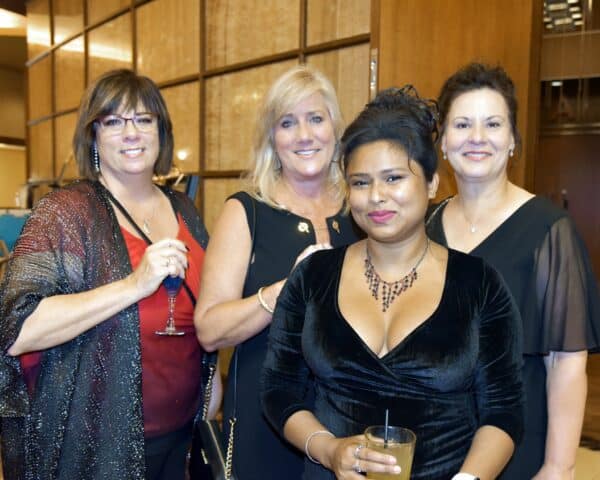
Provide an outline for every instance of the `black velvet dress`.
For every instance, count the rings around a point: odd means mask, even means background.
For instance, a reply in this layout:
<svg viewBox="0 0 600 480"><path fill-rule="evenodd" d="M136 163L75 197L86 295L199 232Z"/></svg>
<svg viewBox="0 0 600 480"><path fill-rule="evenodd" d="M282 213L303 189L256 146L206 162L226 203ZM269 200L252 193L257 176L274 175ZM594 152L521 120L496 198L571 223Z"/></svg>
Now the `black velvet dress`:
<svg viewBox="0 0 600 480"><path fill-rule="evenodd" d="M262 401L267 418L281 433L288 418L298 410L310 410L335 436L342 437L363 433L367 426L384 423L384 411L389 408L390 424L411 428L418 436L411 479L447 480L457 473L467 453L476 430L483 425L495 425L518 441L522 427L521 344L520 320L515 304L498 274L480 259L450 250L444 288L440 302L434 313L381 359L366 345L341 314L338 306L339 286L346 248L329 251L317 252L301 263L290 277L279 298L271 327L268 350L262 377ZM332 472L306 459L303 479L334 479ZM315 395L314 406L305 402L304 391L314 385Z"/></svg>
<svg viewBox="0 0 600 480"><path fill-rule="evenodd" d="M524 355L523 380L525 391L525 427L523 440L500 478L508 480L530 480L543 464L547 424L546 371L543 357L552 351L597 351L600 347L600 312L597 287L585 247L566 212L556 207L546 199L535 196L523 205L470 253L486 260L501 273L518 305L522 317L524 337ZM442 220L447 200L438 206L434 206L428 220L427 232L434 241L447 246Z"/></svg>
<svg viewBox="0 0 600 480"><path fill-rule="evenodd" d="M303 467L302 454L277 434L264 417L260 403L258 380L266 353L268 328L265 329L236 347L238 358L236 413L237 421L233 455L235 472L239 480L292 480L301 478ZM271 284L288 276L298 255L309 245L316 243L315 233L310 221L287 211L273 208L262 202L253 199L247 193L239 192L231 197L240 201L244 207L253 241L253 252L243 290L243 297L254 295L260 287ZM327 223L332 246L346 245L358 240L359 236L349 216L340 214L327 218ZM231 362L225 394L224 409L224 425L229 425L228 420L232 416L234 391L232 383L234 362Z"/></svg>

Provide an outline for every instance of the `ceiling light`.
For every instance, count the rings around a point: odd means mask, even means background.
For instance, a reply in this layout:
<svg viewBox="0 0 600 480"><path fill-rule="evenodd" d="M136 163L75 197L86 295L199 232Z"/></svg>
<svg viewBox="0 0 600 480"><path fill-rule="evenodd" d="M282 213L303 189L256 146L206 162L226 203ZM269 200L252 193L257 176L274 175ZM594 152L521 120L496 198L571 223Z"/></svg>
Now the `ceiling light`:
<svg viewBox="0 0 600 480"><path fill-rule="evenodd" d="M543 20L545 24L546 23L551 22L552 20L552 18L548 16L545 16Z"/></svg>
<svg viewBox="0 0 600 480"><path fill-rule="evenodd" d="M558 18L554 20L554 24L558 26L559 25L566 25L571 24L573 23L573 19L569 17L564 17L562 18Z"/></svg>
<svg viewBox="0 0 600 480"><path fill-rule="evenodd" d="M562 86L562 81L552 81L551 84L552 87L558 87Z"/></svg>
<svg viewBox="0 0 600 480"><path fill-rule="evenodd" d="M579 0L567 0L567 3L571 5L575 4L579 4Z"/></svg>
<svg viewBox="0 0 600 480"><path fill-rule="evenodd" d="M567 9L568 5L567 3L553 3L555 4L550 4L547 6L547 10L551 12L563 10Z"/></svg>
<svg viewBox="0 0 600 480"><path fill-rule="evenodd" d="M578 6L571 6L570 8L569 6L569 11L572 12L577 12L581 11L581 8Z"/></svg>
<svg viewBox="0 0 600 480"><path fill-rule="evenodd" d="M1 8L0 9L0 30L9 30L14 34L18 35L17 31L22 31L21 35L25 35L26 21L26 17ZM3 35L9 34L6 32L2 32Z"/></svg>
<svg viewBox="0 0 600 480"><path fill-rule="evenodd" d="M576 20L575 22L574 20L574 25L577 26L581 26L583 25L583 21L581 20Z"/></svg>
<svg viewBox="0 0 600 480"><path fill-rule="evenodd" d="M573 13L572 16L573 19L580 19L582 18L582 14L580 13Z"/></svg>

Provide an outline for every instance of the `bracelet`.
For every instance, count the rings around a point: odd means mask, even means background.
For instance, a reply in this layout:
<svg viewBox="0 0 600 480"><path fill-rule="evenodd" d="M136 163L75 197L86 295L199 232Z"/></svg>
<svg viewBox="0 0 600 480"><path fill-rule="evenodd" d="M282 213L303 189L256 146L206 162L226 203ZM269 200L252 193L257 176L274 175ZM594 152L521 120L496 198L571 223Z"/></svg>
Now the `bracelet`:
<svg viewBox="0 0 600 480"><path fill-rule="evenodd" d="M257 297L260 304L263 309L269 313L272 314L274 313L274 308L269 307L269 306L266 302L262 296L262 291L263 291L265 287L263 286L264 287L260 287L257 293Z"/></svg>
<svg viewBox="0 0 600 480"><path fill-rule="evenodd" d="M451 480L479 480L479 477L477 477L471 474L463 472L459 472L453 476Z"/></svg>
<svg viewBox="0 0 600 480"><path fill-rule="evenodd" d="M329 431L325 430L318 430L313 432L306 438L304 450L306 455L309 460L316 464L320 464L320 462L316 460L310 455L309 450L309 444L313 437L325 434L335 438L335 435Z"/></svg>

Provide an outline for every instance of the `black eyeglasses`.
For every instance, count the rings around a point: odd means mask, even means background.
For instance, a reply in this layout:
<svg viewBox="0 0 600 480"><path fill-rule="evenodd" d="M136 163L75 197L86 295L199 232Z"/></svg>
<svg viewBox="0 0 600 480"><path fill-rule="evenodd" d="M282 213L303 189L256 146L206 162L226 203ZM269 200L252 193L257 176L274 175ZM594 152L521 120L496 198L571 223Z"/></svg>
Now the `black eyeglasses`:
<svg viewBox="0 0 600 480"><path fill-rule="evenodd" d="M156 126L158 117L156 114L148 112L140 112L142 113L137 113L132 117L125 117L121 115L114 114L105 116L98 119L98 123L104 131L110 134L120 134L126 128L127 121L131 121L138 131L145 132L153 130Z"/></svg>

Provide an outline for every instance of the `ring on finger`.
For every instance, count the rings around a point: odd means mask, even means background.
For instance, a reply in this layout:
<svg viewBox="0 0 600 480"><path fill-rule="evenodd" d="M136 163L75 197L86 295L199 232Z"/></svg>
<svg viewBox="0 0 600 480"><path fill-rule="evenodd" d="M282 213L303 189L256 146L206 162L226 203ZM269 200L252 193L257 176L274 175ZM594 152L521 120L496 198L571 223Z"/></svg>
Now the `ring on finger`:
<svg viewBox="0 0 600 480"><path fill-rule="evenodd" d="M353 471L357 473L362 473L362 469L360 467L360 463L357 459L352 468Z"/></svg>
<svg viewBox="0 0 600 480"><path fill-rule="evenodd" d="M361 450L365 447L363 444L358 444L354 451L354 455L353 453L354 458L358 459L360 458L360 454Z"/></svg>

